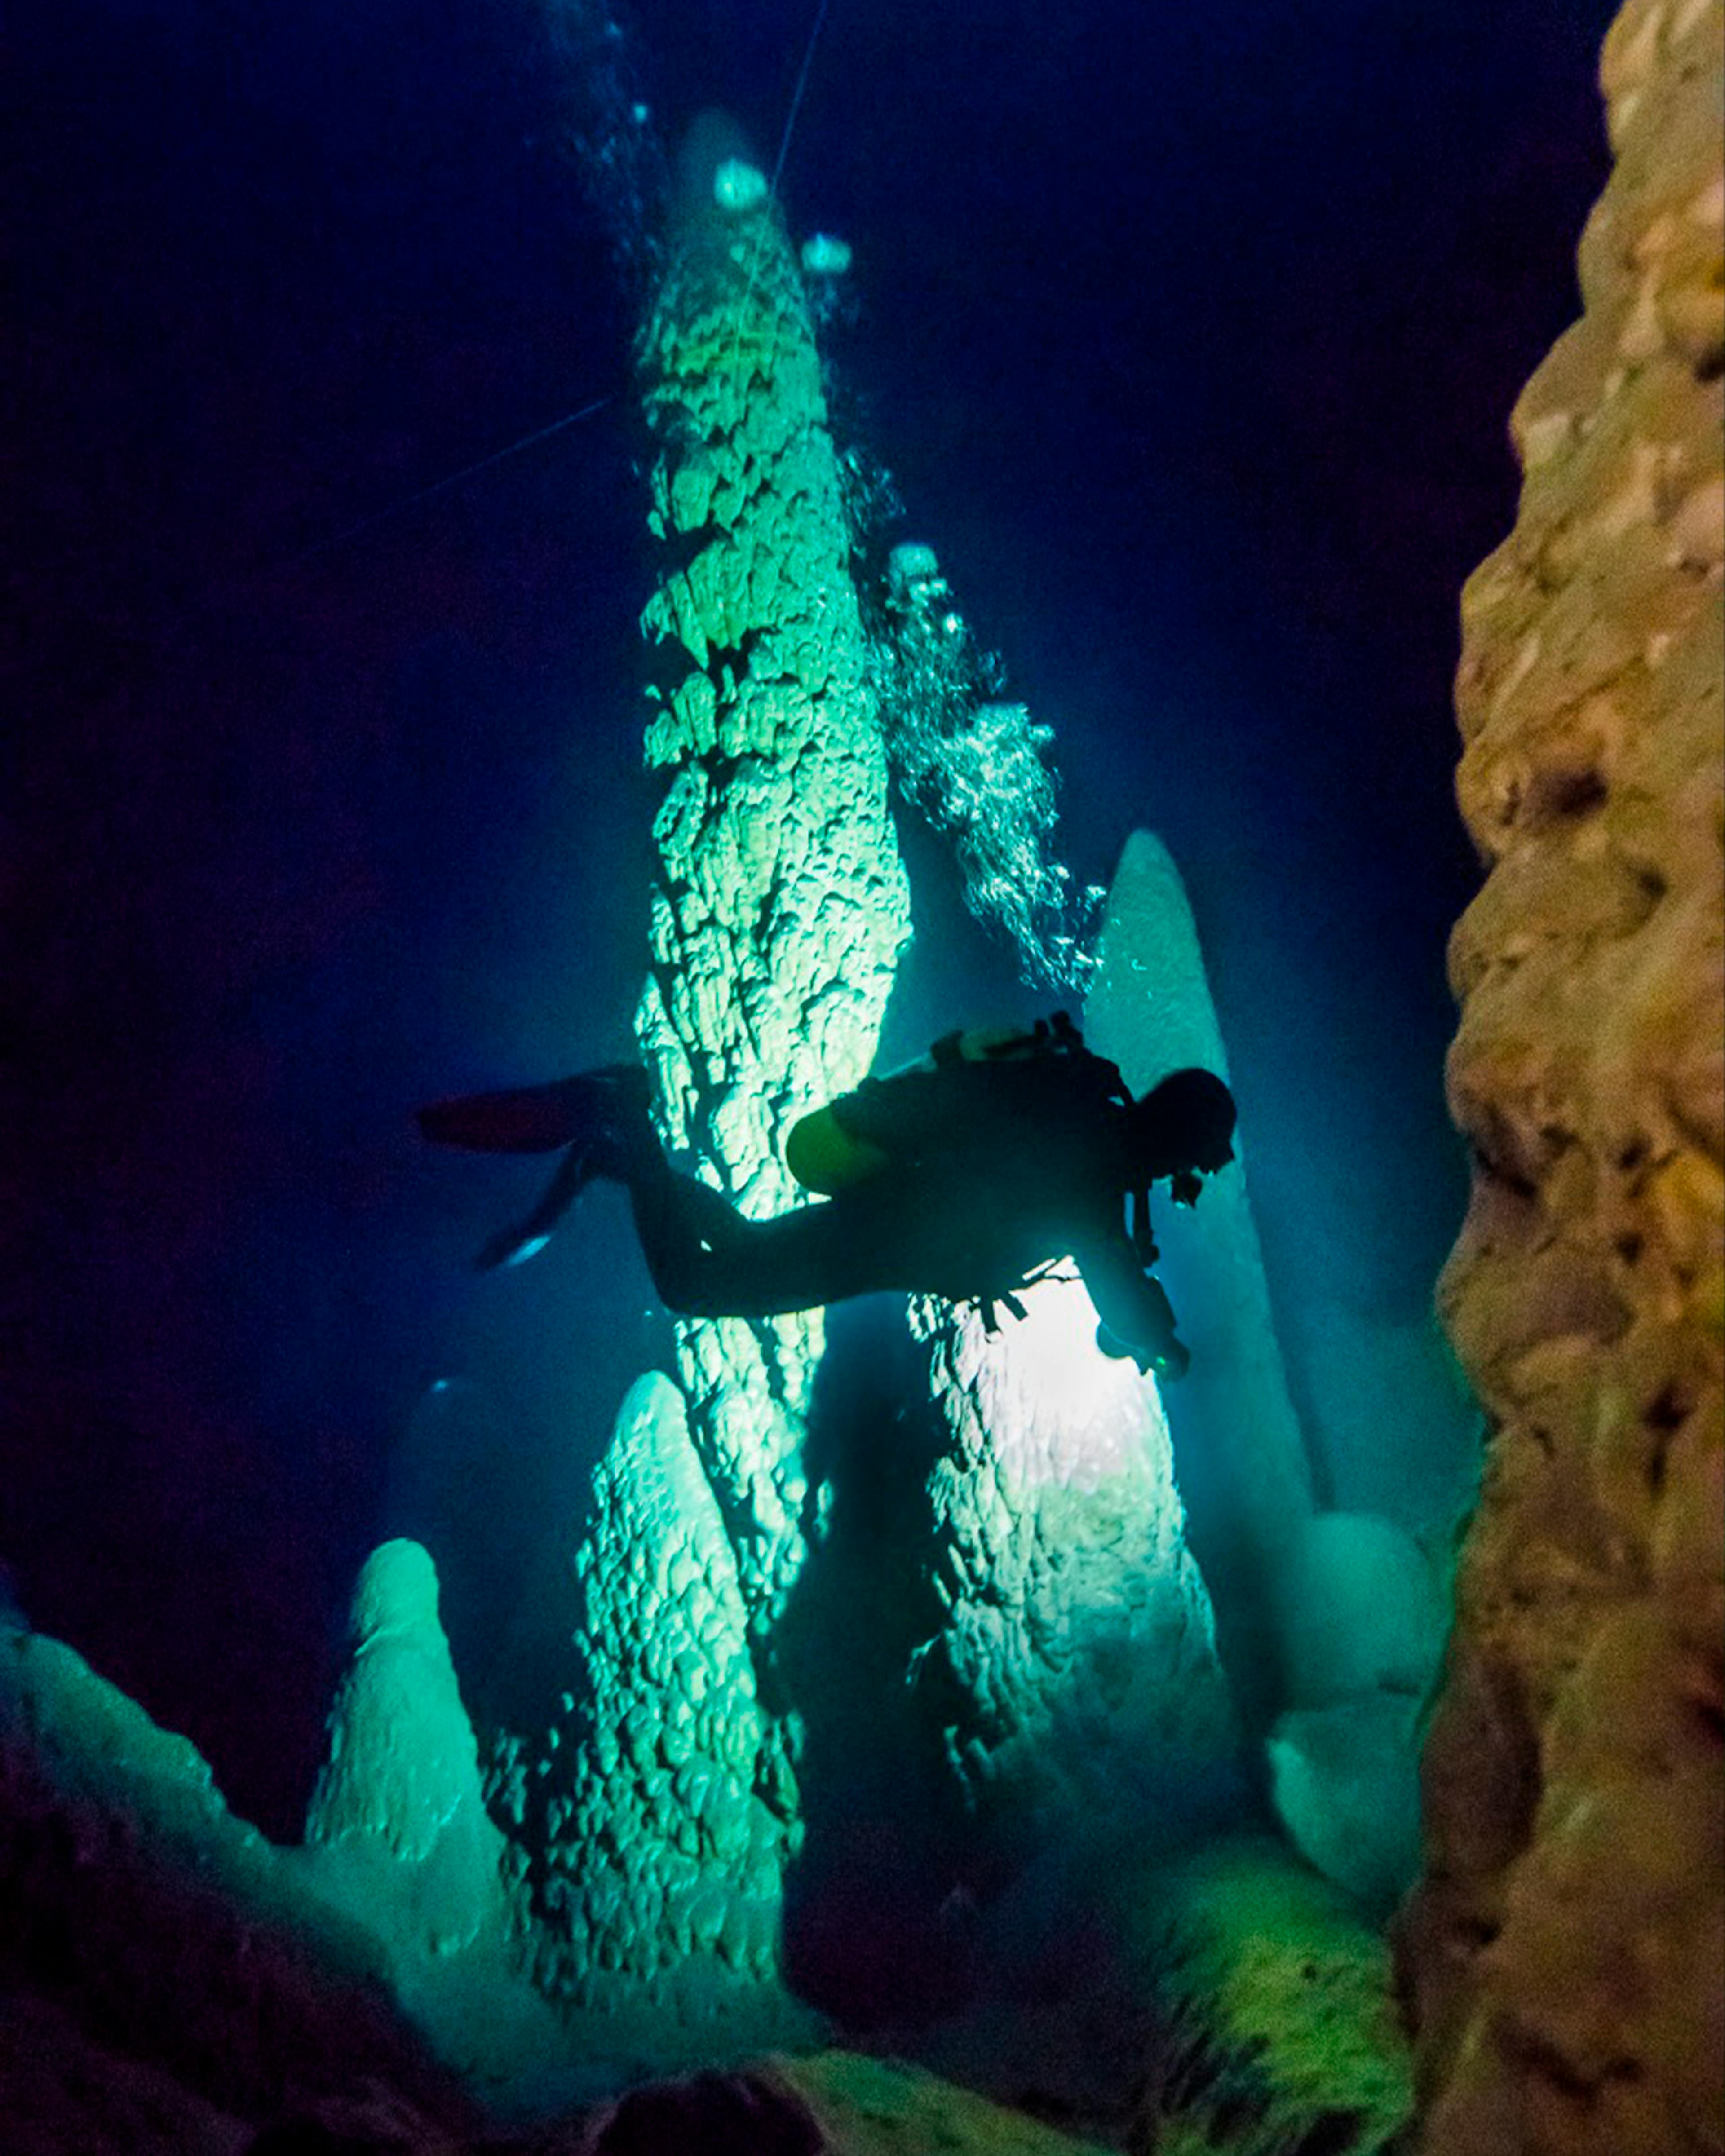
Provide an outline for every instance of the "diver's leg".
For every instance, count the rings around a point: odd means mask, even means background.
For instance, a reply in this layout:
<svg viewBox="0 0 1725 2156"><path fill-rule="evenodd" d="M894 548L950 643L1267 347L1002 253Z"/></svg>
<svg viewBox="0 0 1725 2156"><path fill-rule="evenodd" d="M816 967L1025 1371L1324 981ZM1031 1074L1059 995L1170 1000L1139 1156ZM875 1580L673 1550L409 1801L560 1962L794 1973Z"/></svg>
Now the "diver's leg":
<svg viewBox="0 0 1725 2156"><path fill-rule="evenodd" d="M724 1258L746 1224L721 1194L672 1169L655 1142L649 1149L637 1142L624 1165L638 1240L657 1292L667 1306L684 1315L723 1315L711 1301L716 1278L724 1276Z"/></svg>
<svg viewBox="0 0 1725 2156"><path fill-rule="evenodd" d="M668 1306L685 1315L761 1317L788 1313L890 1285L892 1235L878 1202L837 1201L802 1207L768 1221L747 1220L721 1193L670 1167L651 1118L648 1075L639 1065L621 1065L524 1091L443 1104L421 1112L422 1128L436 1141L495 1149L529 1149L559 1139L570 1148L546 1195L526 1222L491 1239L479 1262L486 1266L514 1261L536 1250L588 1181L604 1178L626 1185L641 1248L656 1289Z"/></svg>
<svg viewBox="0 0 1725 2156"><path fill-rule="evenodd" d="M764 1317L805 1310L894 1285L871 1213L844 1198L801 1206L765 1221L749 1220L712 1188L672 1170L660 1153L656 1164L638 1159L628 1179L638 1235L657 1291L670 1308L688 1316Z"/></svg>

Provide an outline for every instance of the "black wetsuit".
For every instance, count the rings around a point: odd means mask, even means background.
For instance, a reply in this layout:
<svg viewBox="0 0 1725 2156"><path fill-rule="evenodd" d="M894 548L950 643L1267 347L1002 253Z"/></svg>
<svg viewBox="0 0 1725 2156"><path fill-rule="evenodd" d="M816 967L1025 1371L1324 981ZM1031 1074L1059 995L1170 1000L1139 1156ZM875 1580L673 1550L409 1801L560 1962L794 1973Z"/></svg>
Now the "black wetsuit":
<svg viewBox="0 0 1725 2156"><path fill-rule="evenodd" d="M1059 1018L1026 1036L947 1037L927 1065L865 1083L828 1110L842 1137L866 1149L870 1172L837 1192L762 1221L747 1219L714 1188L672 1168L652 1126L646 1072L626 1065L538 1086L438 1103L419 1112L421 1129L435 1142L489 1151L566 1151L555 1179L528 1219L491 1239L480 1265L512 1263L542 1246L586 1183L600 1176L627 1185L641 1246L658 1291L668 1307L688 1316L765 1318L887 1290L978 1302L991 1328L998 1304L1021 1314L1017 1292L1060 1260L1075 1260L1098 1312L1105 1348L1173 1375L1187 1363L1165 1292L1153 1276L1142 1132L1132 1132L1130 1096L1116 1066L1085 1050L1075 1028Z"/></svg>
<svg viewBox="0 0 1725 2156"><path fill-rule="evenodd" d="M1075 1260L1107 1335L1141 1361L1184 1366L1166 1294L1145 1268L1149 1257L1147 1195L1138 1188L1127 1140L1127 1094L1116 1066L1079 1048L986 1061L938 1057L933 1067L867 1082L832 1106L843 1132L883 1153L886 1164L855 1186L766 1220L749 1220L711 1188L673 1170L642 1117L623 1152L597 1166L629 1185L640 1244L658 1291L669 1307L687 1315L760 1317L787 1313L879 1291L922 1291L980 1303L992 1324L994 1304L1016 1308L1015 1293L1058 1260Z"/></svg>

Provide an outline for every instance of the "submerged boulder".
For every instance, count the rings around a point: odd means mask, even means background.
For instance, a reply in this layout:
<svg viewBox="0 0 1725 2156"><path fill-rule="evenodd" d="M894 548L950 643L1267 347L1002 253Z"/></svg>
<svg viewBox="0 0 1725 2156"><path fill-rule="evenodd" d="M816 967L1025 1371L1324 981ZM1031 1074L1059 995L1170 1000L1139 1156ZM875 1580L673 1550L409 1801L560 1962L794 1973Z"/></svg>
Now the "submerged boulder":
<svg viewBox="0 0 1725 2156"><path fill-rule="evenodd" d="M1373 1515L1328 1512L1306 1520L1292 1534L1281 1563L1288 1711L1277 1718L1266 1739L1271 1804L1296 1850L1375 1918L1385 1918L1414 1881L1420 1856L1419 1746L1422 1713L1435 1678L1448 1617L1436 1570L1415 1538L1395 1522Z"/></svg>
<svg viewBox="0 0 1725 2156"><path fill-rule="evenodd" d="M1421 1697L1435 1677L1448 1615L1435 1567L1414 1537L1393 1521L1367 1514L1326 1512L1296 1526L1281 1562L1285 1597L1287 1701L1291 1710L1316 1709L1380 1691Z"/></svg>
<svg viewBox="0 0 1725 2156"><path fill-rule="evenodd" d="M1420 1854L1417 1733L1420 1702L1404 1695L1376 1691L1281 1717L1267 1740L1274 1807L1296 1850L1324 1876L1349 1893L1373 1917L1386 1917L1414 1881Z"/></svg>

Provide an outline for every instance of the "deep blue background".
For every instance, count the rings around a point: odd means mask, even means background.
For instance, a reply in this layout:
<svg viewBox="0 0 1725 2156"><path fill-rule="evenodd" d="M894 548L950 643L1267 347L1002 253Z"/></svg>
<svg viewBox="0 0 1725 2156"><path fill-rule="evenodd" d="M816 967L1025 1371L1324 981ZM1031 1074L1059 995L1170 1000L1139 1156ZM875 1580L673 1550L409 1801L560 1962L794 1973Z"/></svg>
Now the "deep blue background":
<svg viewBox="0 0 1725 2156"><path fill-rule="evenodd" d="M652 784L639 769L638 611L650 583L627 354L631 313L566 136L583 110L579 27L501 0L24 4L10 33L15 270L3 919L5 1227L0 1548L25 1608L205 1747L236 1806L285 1833L305 1794L351 1573L379 1532L409 1525L440 1543L453 1629L476 1688L562 1619L554 1559L620 1390L665 1339L610 1193L533 1268L479 1282L464 1258L535 1186L531 1168L418 1154L407 1119L418 1098L603 1060L624 1050L640 965ZM1593 68L1608 8L1556 0L1202 8L1096 0L831 0L785 164L788 216L852 241L856 320L832 341L839 424L895 474L912 536L937 547L973 627L1058 740L1070 860L1101 880L1133 822L1159 828L1185 866L1209 947L1280 1291L1312 1276L1363 1312L1403 1319L1421 1307L1458 1219L1463 1178L1442 1111L1443 942L1475 873L1450 800L1456 592L1514 515L1507 411L1575 305L1572 250L1606 165ZM773 157L809 40L811 5L643 0L622 48L667 139L704 102L729 104ZM1032 1003L957 915L937 850L912 840L922 934L891 1021L894 1053L952 1020ZM593 417L393 516L365 519L599 398Z"/></svg>

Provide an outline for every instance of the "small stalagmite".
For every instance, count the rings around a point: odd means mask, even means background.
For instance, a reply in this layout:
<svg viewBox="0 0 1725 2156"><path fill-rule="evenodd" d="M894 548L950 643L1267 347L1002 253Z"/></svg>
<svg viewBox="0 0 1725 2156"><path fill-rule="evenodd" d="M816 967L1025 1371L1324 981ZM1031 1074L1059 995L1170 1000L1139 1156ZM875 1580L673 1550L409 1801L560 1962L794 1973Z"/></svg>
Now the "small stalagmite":
<svg viewBox="0 0 1725 2156"><path fill-rule="evenodd" d="M329 1754L313 1794L305 1839L336 1895L389 1940L398 1954L446 1956L505 1928L501 1834L488 1816L483 1799L477 1747L439 1616L437 1574L429 1554L417 1543L395 1539L375 1551L362 1568L354 1596L348 1662L329 1720Z"/></svg>

